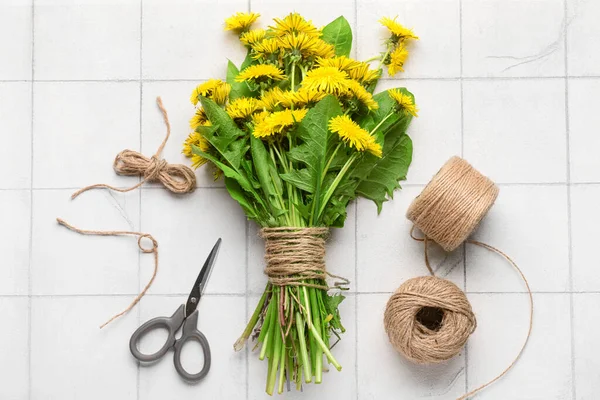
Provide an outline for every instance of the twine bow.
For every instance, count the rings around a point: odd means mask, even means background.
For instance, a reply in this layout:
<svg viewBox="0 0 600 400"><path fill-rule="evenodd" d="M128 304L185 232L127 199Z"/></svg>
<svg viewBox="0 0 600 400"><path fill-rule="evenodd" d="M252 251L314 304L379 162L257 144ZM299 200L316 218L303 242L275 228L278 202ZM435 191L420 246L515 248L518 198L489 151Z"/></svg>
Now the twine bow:
<svg viewBox="0 0 600 400"><path fill-rule="evenodd" d="M141 186L146 182L158 181L170 191L177 194L184 194L194 191L196 184L196 179L194 171L190 168L182 164L171 164L159 157L170 136L171 128L166 110L163 105L161 98L157 96L157 104L162 113L167 129L166 136L154 155L149 158L138 152L128 149L124 150L117 154L113 163L113 168L118 175L131 176L143 176L143 180L131 187L126 189L121 189L105 184L96 184L84 187L73 194L72 200L84 192L96 188L105 188L119 192L128 192Z"/></svg>

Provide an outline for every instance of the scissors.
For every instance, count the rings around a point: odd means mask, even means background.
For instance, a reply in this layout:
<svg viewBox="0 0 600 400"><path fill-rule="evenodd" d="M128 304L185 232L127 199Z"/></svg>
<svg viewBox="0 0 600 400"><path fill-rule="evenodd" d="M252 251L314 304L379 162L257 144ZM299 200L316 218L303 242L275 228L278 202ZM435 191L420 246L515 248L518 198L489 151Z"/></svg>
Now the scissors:
<svg viewBox="0 0 600 400"><path fill-rule="evenodd" d="M194 284L186 303L181 305L171 317L156 317L143 324L135 331L131 337L129 345L132 355L141 362L152 362L162 358L172 347L174 350L174 366L178 374L184 379L191 382L198 382L208 374L211 364L211 355L209 343L203 333L197 329L198 311L196 309L217 256L221 241L220 237L208 256ZM191 374L184 369L181 363L181 352L186 342L196 340L201 346L204 357L204 364L201 371L195 374ZM168 330L168 336L163 347L153 354L145 354L140 352L137 345L141 338L151 331L162 328ZM179 340L175 338L176 333L183 325L182 334Z"/></svg>

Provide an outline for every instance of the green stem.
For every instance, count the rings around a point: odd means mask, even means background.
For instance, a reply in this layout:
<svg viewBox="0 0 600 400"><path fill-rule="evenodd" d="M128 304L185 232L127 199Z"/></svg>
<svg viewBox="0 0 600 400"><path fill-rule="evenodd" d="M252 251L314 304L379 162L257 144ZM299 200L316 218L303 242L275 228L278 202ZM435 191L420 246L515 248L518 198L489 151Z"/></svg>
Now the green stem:
<svg viewBox="0 0 600 400"><path fill-rule="evenodd" d="M300 358L302 359L302 363L304 372L305 382L310 384L311 380L311 374L310 367L307 350L305 332L304 325L304 321L301 316L300 311L296 311L296 326L298 334L299 343L300 351Z"/></svg>
<svg viewBox="0 0 600 400"><path fill-rule="evenodd" d="M333 160L337 152L341 146L342 144L342 142L340 141L334 150L326 165L325 166L323 173L321 177L321 181L322 183L324 179Z"/></svg>
<svg viewBox="0 0 600 400"><path fill-rule="evenodd" d="M242 334L239 339L235 342L234 347L234 351L239 351L243 348L245 343L250 336L260 317L261 312L262 312L267 295L267 286L256 307L251 318Z"/></svg>
<svg viewBox="0 0 600 400"><path fill-rule="evenodd" d="M316 291L320 289L310 288L310 301L312 310L312 316L313 326L321 327L321 322L319 308L317 298L317 293ZM315 347L314 351L315 363L315 383L322 383L322 366L323 360L322 355L323 353L320 347Z"/></svg>
<svg viewBox="0 0 600 400"><path fill-rule="evenodd" d="M291 91L294 92L295 92L295 80L296 62L292 63L291 76Z"/></svg>
<svg viewBox="0 0 600 400"><path fill-rule="evenodd" d="M389 45L388 46L386 53L381 57L380 62L377 68L377 70L381 70L384 62L390 53L393 46Z"/></svg>
<svg viewBox="0 0 600 400"><path fill-rule="evenodd" d="M266 390L267 394L272 395L275 387L279 362L281 354L282 340L281 336L276 328L271 331L274 335L274 344L272 357L269 361L272 365L269 372L269 376L267 380ZM279 325L276 322L275 325Z"/></svg>
<svg viewBox="0 0 600 400"><path fill-rule="evenodd" d="M372 57L368 59L363 61L364 63L368 63L372 62L376 60L381 60L381 53L380 55Z"/></svg>
<svg viewBox="0 0 600 400"><path fill-rule="evenodd" d="M372 135L376 132L378 128L380 128L382 124L394 114L395 113L391 112L386 117L381 120L377 126L371 130L370 135Z"/></svg>
<svg viewBox="0 0 600 400"><path fill-rule="evenodd" d="M284 384L285 369L286 361L286 350L285 341L282 340L281 352L280 357L279 373L278 384L278 393L280 394L283 392Z"/></svg>
<svg viewBox="0 0 600 400"><path fill-rule="evenodd" d="M355 153L351 155L337 175L331 185L327 190L325 194L318 213L315 220L318 221L326 206L328 202L341 180L357 157L359 153L355 151Z"/></svg>

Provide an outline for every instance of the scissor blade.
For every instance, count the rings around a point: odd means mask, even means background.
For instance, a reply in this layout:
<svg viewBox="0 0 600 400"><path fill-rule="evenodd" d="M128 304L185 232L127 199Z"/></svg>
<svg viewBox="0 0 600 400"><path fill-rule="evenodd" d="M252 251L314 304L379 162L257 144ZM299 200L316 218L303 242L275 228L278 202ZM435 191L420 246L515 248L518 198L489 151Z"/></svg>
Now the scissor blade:
<svg viewBox="0 0 600 400"><path fill-rule="evenodd" d="M196 280L186 303L186 318L196 310L198 302L204 291L204 289L209 278L218 253L221 242L221 238L219 238L209 254Z"/></svg>

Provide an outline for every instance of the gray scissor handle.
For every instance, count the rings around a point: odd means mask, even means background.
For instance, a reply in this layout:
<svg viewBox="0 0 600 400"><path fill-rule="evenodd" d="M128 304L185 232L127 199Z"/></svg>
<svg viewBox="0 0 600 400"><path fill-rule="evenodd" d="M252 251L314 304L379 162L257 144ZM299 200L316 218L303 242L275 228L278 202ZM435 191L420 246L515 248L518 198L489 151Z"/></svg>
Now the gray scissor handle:
<svg viewBox="0 0 600 400"><path fill-rule="evenodd" d="M196 382L204 378L209 372L211 364L211 353L208 341L202 332L197 329L198 311L196 310L185 320L181 338L176 341L174 345L174 366L180 376L186 380L192 382ZM195 374L188 373L183 367L181 363L181 352L186 342L191 341L192 340L198 342L202 348L204 359L204 363L201 371Z"/></svg>
<svg viewBox="0 0 600 400"><path fill-rule="evenodd" d="M175 345L176 341L175 336L177 331L181 326L185 319L185 306L181 305L171 317L159 317L151 319L142 325L135 331L131 337L129 346L132 354L135 358L142 362L150 362L158 360L166 354L169 349ZM137 345L142 337L151 331L162 327L168 331L168 336L163 347L153 354L145 354L140 352Z"/></svg>

